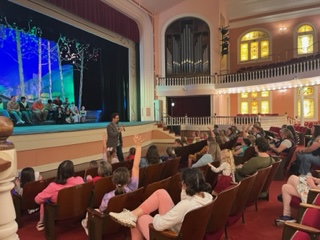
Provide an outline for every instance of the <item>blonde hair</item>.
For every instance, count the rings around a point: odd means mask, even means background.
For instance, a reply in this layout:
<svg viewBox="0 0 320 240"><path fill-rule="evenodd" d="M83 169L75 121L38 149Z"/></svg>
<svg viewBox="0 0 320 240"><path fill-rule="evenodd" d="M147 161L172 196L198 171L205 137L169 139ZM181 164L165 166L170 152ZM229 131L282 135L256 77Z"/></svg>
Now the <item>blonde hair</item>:
<svg viewBox="0 0 320 240"><path fill-rule="evenodd" d="M231 150L229 149L225 149L221 151L221 163L225 162L229 163L231 167L231 171L234 172L235 170L234 158Z"/></svg>
<svg viewBox="0 0 320 240"><path fill-rule="evenodd" d="M221 159L221 152L220 147L219 145L213 137L209 137L207 141L208 141L208 154L212 154L211 155L213 159L213 161L220 161Z"/></svg>

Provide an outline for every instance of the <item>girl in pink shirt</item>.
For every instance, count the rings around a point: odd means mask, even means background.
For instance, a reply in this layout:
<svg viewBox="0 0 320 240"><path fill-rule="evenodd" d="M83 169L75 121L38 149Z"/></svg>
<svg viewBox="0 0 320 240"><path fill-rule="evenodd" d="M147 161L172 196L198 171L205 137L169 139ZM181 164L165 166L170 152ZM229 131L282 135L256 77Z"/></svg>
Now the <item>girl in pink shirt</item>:
<svg viewBox="0 0 320 240"><path fill-rule="evenodd" d="M53 182L49 184L47 188L46 188L35 197L35 202L39 204L40 204L40 219L36 227L38 231L43 231L45 226L44 225L44 208L43 204L48 200L54 203L56 203L59 190L63 189L64 188L84 183L83 179L80 177L74 177L74 166L73 162L69 160L65 160L59 165L56 178Z"/></svg>

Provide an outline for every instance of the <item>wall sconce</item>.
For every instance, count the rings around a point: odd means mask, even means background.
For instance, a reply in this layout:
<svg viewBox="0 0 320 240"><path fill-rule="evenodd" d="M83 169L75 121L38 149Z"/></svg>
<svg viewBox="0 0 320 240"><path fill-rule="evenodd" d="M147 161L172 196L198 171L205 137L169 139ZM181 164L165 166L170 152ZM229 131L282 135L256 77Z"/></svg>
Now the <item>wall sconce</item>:
<svg viewBox="0 0 320 240"><path fill-rule="evenodd" d="M287 29L286 27L280 27L279 29L280 33L284 33Z"/></svg>

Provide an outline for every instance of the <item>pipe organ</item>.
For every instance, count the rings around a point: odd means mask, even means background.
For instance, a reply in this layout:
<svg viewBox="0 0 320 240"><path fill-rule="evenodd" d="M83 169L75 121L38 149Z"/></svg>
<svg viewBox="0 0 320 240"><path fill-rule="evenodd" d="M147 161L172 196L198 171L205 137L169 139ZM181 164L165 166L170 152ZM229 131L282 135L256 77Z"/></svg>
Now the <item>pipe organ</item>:
<svg viewBox="0 0 320 240"><path fill-rule="evenodd" d="M209 40L209 29L206 23L199 19L191 18L184 18L178 20L169 26L166 32L166 74L169 75L194 74L210 74L210 63Z"/></svg>

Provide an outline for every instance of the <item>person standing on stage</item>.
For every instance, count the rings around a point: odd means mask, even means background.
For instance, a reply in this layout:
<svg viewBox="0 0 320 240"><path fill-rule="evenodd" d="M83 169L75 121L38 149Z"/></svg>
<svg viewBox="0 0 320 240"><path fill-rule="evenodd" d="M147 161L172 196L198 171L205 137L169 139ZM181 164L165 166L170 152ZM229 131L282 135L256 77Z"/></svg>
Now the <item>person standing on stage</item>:
<svg viewBox="0 0 320 240"><path fill-rule="evenodd" d="M124 126L122 126L118 127L119 119L119 114L117 113L113 113L112 116L112 120L107 126L107 147L114 147L112 148L116 149L116 153L118 157L119 161L124 161L124 159L122 149L122 131L126 131L125 130Z"/></svg>

